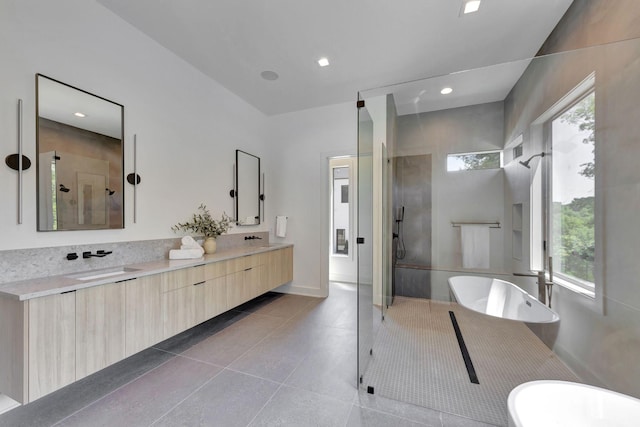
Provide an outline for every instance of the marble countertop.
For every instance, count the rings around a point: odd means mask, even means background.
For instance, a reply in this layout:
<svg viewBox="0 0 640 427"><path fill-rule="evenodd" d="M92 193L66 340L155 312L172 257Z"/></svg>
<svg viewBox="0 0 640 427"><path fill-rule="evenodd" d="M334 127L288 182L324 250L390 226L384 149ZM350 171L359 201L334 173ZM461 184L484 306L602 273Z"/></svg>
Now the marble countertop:
<svg viewBox="0 0 640 427"><path fill-rule="evenodd" d="M66 274L7 283L0 285L0 297L16 299L21 301L39 297L73 291L100 285L117 282L179 269L223 261L244 256L252 255L293 246L292 244L270 244L263 246L248 246L228 249L195 259L177 260L162 259L157 261L113 267L82 272L75 272ZM77 278L116 271L126 269L125 273L87 280L81 280Z"/></svg>

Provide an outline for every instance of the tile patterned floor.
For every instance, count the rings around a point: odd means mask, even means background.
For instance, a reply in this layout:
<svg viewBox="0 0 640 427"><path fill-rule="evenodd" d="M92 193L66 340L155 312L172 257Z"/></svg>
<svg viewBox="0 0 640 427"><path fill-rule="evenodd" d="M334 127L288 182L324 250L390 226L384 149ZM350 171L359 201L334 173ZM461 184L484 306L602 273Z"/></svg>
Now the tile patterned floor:
<svg viewBox="0 0 640 427"><path fill-rule="evenodd" d="M0 415L0 426L295 426L390 426L477 427L486 425L466 418L360 392L355 388L356 368L356 295L354 286L333 284L328 299L270 293L261 297L34 402Z"/></svg>
<svg viewBox="0 0 640 427"><path fill-rule="evenodd" d="M519 384L532 380L553 379L572 381L580 381L535 334L523 323L479 314L453 303L414 298L396 297L379 329L373 349L373 356L365 376L364 384L374 387L376 394L409 403L455 414L501 426L508 425L507 398L510 391ZM454 312L480 383L476 385L470 381L448 311Z"/></svg>

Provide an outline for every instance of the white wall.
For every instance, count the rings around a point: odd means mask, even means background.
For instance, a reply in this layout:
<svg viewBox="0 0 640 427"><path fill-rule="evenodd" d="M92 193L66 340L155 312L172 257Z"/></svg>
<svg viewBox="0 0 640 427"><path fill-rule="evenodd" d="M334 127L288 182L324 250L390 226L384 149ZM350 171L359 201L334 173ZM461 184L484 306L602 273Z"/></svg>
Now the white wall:
<svg viewBox="0 0 640 427"><path fill-rule="evenodd" d="M3 0L0 9L0 157L17 152L16 121L16 105L18 97L24 101L24 152L35 164L24 174L24 224L16 224L17 174L6 166L0 167L0 198L0 221L3 225L0 250L175 237L169 227L189 216L202 201L216 214L233 212L232 201L227 192L232 188L232 166L236 149L241 149L264 158L270 155L265 148L267 117L159 45L94 1L75 0L47 1L23 0ZM125 174L132 171L132 134L138 135L138 169L143 181L138 188L138 222L132 223L132 187L127 184L125 206L125 230L38 233L36 227L35 123L35 73L43 74L125 105ZM268 224L263 225L241 231L267 230Z"/></svg>
<svg viewBox="0 0 640 427"><path fill-rule="evenodd" d="M357 154L357 109L354 103L346 103L275 116L269 119L268 148L271 155L267 156L270 173L267 178L267 225L273 229L276 215L288 215L287 237L282 239L271 236L273 241L284 241L294 243L294 281L279 289L282 291L309 295L326 296L328 292L329 219L328 214L329 157Z"/></svg>

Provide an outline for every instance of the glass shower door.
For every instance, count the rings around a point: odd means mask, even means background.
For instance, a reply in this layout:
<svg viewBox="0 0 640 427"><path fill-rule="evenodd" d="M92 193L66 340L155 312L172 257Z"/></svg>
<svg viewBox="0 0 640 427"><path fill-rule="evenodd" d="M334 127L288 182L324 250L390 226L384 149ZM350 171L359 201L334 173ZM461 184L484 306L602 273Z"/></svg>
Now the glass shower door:
<svg viewBox="0 0 640 427"><path fill-rule="evenodd" d="M381 188L382 192L381 196L382 200L381 206L382 210L382 281L382 294L381 311L383 320L387 309L390 307L393 301L392 288L392 276L393 272L392 265L392 256L393 232L391 210L392 201L391 198L390 178L391 162L389 158L389 151L387 145L383 143L382 148L381 162L382 182Z"/></svg>
<svg viewBox="0 0 640 427"><path fill-rule="evenodd" d="M358 183L357 212L358 219L357 240L357 279L358 319L358 385L362 384L363 376L368 364L373 343L373 227L373 121L364 105L358 108L358 173L357 177Z"/></svg>

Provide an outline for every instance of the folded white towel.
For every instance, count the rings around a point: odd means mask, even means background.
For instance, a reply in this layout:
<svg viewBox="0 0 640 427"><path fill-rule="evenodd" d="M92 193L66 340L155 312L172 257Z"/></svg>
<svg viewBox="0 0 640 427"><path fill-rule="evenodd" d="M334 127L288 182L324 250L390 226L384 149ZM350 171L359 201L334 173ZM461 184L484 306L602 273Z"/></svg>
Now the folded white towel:
<svg viewBox="0 0 640 427"><path fill-rule="evenodd" d="M180 247L184 249L189 248L201 248L201 246L190 236L186 236L181 239L182 246Z"/></svg>
<svg viewBox="0 0 640 427"><path fill-rule="evenodd" d="M287 217L285 216L276 216L276 236L278 237L282 237L282 238L286 237L287 221Z"/></svg>
<svg viewBox="0 0 640 427"><path fill-rule="evenodd" d="M200 251L201 254L205 254L203 253L205 252L203 248L199 246L197 247L181 245L180 250L187 250L196 251Z"/></svg>
<svg viewBox="0 0 640 427"><path fill-rule="evenodd" d="M202 250L194 249L174 249L169 251L169 259L192 259L201 258L203 254Z"/></svg>

